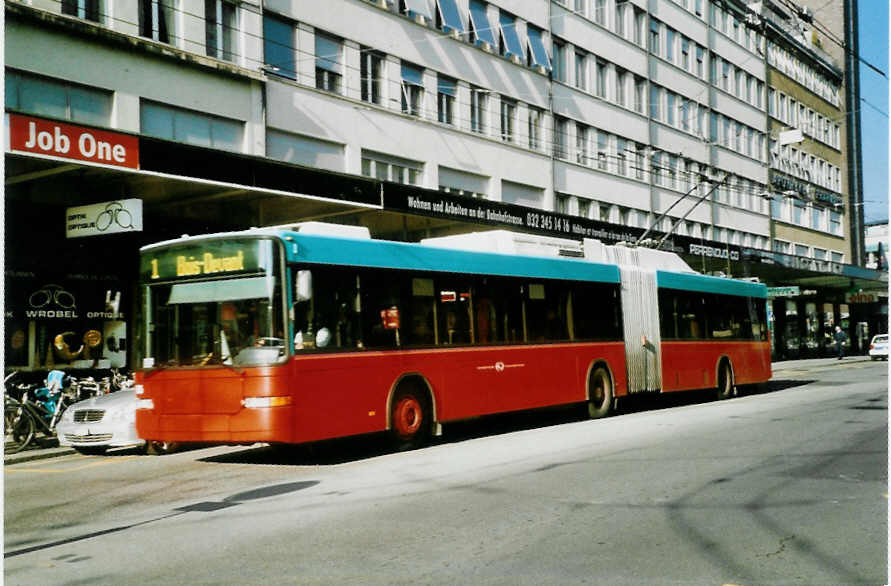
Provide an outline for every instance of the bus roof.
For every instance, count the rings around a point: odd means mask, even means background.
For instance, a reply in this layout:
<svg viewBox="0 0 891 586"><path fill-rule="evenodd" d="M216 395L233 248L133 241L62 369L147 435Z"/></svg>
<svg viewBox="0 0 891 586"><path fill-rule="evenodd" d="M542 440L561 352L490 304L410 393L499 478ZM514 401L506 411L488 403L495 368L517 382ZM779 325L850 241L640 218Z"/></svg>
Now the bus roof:
<svg viewBox="0 0 891 586"><path fill-rule="evenodd" d="M658 287L691 291L761 298L767 298L767 289L764 284L733 279L709 276L693 273L678 273L662 271L656 271Z"/></svg>
<svg viewBox="0 0 891 586"><path fill-rule="evenodd" d="M337 265L463 273L616 283L621 282L618 266L586 261L579 259L515 255L481 252L473 252L392 241L347 238L302 234L294 232L280 232L279 236L287 242L297 243L296 251L290 246L286 246L289 261Z"/></svg>

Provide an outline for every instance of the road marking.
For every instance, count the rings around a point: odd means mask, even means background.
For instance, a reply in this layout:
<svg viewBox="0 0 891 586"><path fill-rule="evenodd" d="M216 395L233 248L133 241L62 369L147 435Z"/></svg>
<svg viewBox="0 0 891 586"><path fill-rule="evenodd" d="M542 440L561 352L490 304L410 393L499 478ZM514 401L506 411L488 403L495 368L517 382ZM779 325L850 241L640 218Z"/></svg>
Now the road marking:
<svg viewBox="0 0 891 586"><path fill-rule="evenodd" d="M78 471L95 467L118 463L138 457L135 455L127 456L117 457L113 459L94 461L83 465L59 469L37 468L17 468L9 467L5 468L5 473L29 473L54 474ZM77 459L86 459L86 457Z"/></svg>

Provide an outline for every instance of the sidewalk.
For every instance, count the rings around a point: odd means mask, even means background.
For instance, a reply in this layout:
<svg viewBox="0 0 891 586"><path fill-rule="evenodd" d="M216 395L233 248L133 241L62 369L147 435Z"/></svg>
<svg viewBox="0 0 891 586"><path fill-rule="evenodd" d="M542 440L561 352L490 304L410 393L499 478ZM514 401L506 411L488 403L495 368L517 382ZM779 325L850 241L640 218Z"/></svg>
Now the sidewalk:
<svg viewBox="0 0 891 586"><path fill-rule="evenodd" d="M798 370L819 367L842 367L849 364L867 362L871 361L868 356L857 355L846 357L840 361L835 358L823 358L781 361L772 363L772 369L774 373L780 373L786 370ZM4 465L16 464L36 460L59 457L76 453L73 448L65 447L59 447L55 439L46 439L42 447L30 449L14 454L4 454Z"/></svg>
<svg viewBox="0 0 891 586"><path fill-rule="evenodd" d="M852 356L847 356L840 360L834 357L793 360L780 361L772 363L772 372L777 373L787 370L795 370L811 368L822 366L841 366L854 363L869 362L871 357L862 355L856 355Z"/></svg>

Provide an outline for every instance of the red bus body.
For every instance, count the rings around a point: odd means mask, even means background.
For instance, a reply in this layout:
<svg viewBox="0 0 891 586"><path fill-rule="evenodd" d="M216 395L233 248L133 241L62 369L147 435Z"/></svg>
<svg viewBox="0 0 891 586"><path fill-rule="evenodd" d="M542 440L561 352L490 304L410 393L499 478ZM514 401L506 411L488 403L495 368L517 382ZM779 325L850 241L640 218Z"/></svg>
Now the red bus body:
<svg viewBox="0 0 891 586"><path fill-rule="evenodd" d="M604 364L610 369L616 395L625 395L624 343L609 343L541 345L326 354L297 356L284 365L242 369L241 374L229 368L163 370L138 377L145 390L141 396L154 402L153 410L137 409L137 427L140 437L182 442L250 443L255 442L299 443L387 430L391 396L399 380L407 375L420 375L428 383L434 402L434 418L439 424L489 414L584 402L587 398L587 378L592 364ZM241 404L245 396L290 396L291 405L262 408L246 408Z"/></svg>

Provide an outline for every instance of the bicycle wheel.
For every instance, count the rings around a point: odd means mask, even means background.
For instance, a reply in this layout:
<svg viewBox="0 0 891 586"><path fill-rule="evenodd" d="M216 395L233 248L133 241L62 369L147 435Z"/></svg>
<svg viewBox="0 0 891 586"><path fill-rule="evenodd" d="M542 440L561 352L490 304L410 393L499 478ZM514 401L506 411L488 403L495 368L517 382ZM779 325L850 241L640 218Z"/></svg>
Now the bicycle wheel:
<svg viewBox="0 0 891 586"><path fill-rule="evenodd" d="M30 413L22 407L18 405L7 405L5 409L4 425L5 437L4 451L8 454L16 453L22 450L30 443L34 436L35 430L35 424Z"/></svg>

